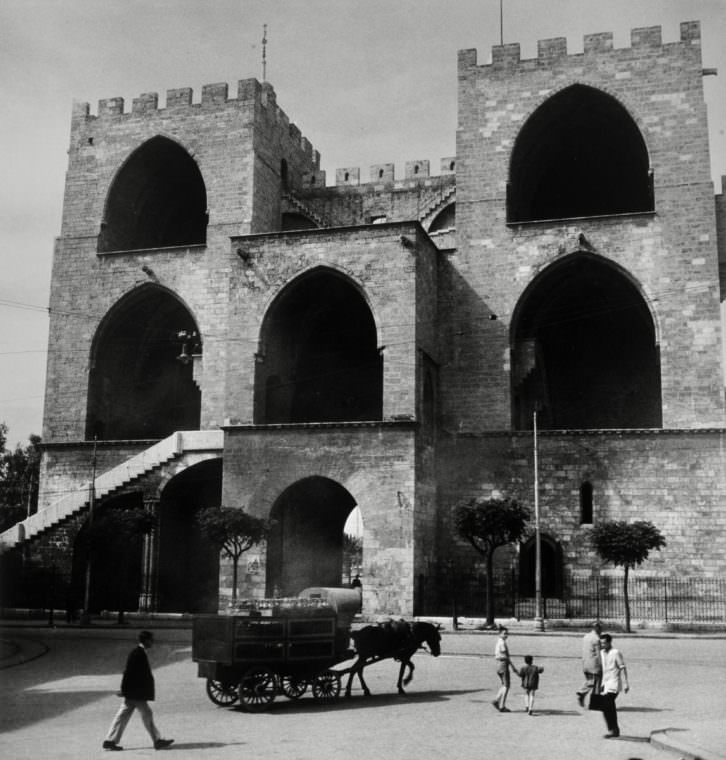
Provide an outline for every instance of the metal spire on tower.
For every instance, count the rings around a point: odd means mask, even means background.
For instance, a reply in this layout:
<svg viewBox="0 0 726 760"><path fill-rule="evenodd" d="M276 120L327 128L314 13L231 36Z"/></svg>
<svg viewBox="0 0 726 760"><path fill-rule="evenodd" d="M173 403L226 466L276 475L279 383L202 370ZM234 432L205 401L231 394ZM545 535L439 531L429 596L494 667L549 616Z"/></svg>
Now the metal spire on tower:
<svg viewBox="0 0 726 760"><path fill-rule="evenodd" d="M267 24L263 24L262 52L262 78L263 82L266 81L266 55L267 33Z"/></svg>

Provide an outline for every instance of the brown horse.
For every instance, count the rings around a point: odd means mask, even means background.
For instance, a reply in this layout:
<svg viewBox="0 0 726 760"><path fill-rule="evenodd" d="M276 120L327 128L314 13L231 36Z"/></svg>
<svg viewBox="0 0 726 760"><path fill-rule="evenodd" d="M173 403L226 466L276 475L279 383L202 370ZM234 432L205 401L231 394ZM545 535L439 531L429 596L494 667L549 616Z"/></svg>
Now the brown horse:
<svg viewBox="0 0 726 760"><path fill-rule="evenodd" d="M369 696L370 692L363 678L363 670L366 666L384 659L392 658L401 662L397 686L399 694L406 694L402 685L409 684L413 677L414 666L411 660L416 651L426 643L432 656L439 657L441 650L440 644L441 636L437 626L427 622L417 622L411 623L401 620L387 622L383 624L367 626L351 634L357 657L350 671L345 693L346 697L350 697L353 676L357 675L365 696ZM404 673L407 667L409 672L404 680Z"/></svg>

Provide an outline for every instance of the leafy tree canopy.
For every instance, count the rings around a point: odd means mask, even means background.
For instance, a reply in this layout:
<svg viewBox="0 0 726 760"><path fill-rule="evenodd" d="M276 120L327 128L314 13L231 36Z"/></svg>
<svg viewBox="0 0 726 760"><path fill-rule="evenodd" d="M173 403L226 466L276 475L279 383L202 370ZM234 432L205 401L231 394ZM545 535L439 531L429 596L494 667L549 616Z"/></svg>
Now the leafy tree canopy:
<svg viewBox="0 0 726 760"><path fill-rule="evenodd" d="M40 461L39 445L42 438L34 434L29 437L30 444L24 447L18 444L14 450L7 449L7 427L5 423L0 423L0 533L37 510L38 484Z"/></svg>
<svg viewBox="0 0 726 760"><path fill-rule="evenodd" d="M202 531L209 540L219 548L222 553L231 559L236 560L243 552L262 541L270 528L267 521L249 514L240 508L228 507L211 507L200 510L197 516L197 521Z"/></svg>
<svg viewBox="0 0 726 760"><path fill-rule="evenodd" d="M591 531L592 542L598 555L605 561L621 567L632 568L640 564L649 556L649 552L654 549L658 550L666 545L666 541L658 529L650 521L638 521L631 523L623 521L608 521L595 526Z"/></svg>
<svg viewBox="0 0 726 760"><path fill-rule="evenodd" d="M530 511L515 500L505 497L482 498L478 497L457 508L454 516L456 529L459 535L466 540L482 555L489 556L498 547L513 543L521 539L526 529L526 525L530 517Z"/></svg>

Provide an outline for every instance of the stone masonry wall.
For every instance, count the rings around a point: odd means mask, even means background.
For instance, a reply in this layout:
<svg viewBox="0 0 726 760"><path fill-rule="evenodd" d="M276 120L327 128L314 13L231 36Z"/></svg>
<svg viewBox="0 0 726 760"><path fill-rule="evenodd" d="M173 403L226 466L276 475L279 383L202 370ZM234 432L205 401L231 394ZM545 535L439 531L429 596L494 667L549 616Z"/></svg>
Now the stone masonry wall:
<svg viewBox="0 0 726 760"><path fill-rule="evenodd" d="M540 529L562 544L564 566L587 576L601 564L592 551L588 538L589 525L580 525L579 488L586 480L593 485L593 517L595 524L604 520L651 520L666 538L667 548L653 553L637 572L673 576L723 576L726 572L726 465L723 454L726 437L725 431L648 431L560 433L551 431L538 437ZM486 434L451 436L441 442L438 465L441 517L439 556L444 558L453 552L465 557L471 550L453 538L452 516L455 505L496 488L518 499L533 511L534 488L533 439L531 434Z"/></svg>
<svg viewBox="0 0 726 760"><path fill-rule="evenodd" d="M364 535L363 575L365 579L363 603L368 614L412 615L414 585L413 524L416 495L414 477L414 429L409 422L392 423L336 425L322 423L295 426L233 427L226 428L222 504L242 504L252 514L267 518L277 498L296 481L313 475L328 478L343 486L355 500L361 511ZM265 546L260 546L244 554L248 574L240 573L241 596L263 596L265 584Z"/></svg>
<svg viewBox="0 0 726 760"><path fill-rule="evenodd" d="M682 24L680 42L663 44L659 27L633 30L631 48L613 49L611 34L586 36L583 54L567 55L565 39L540 41L538 58L520 61L519 44L494 47L492 64L478 66L476 52L468 49L459 53L459 129L457 139L457 253L450 257L452 287L447 304L453 322L468 328L453 330L443 386L447 389L445 415L448 427L474 430L510 427L509 330L511 316L527 284L557 257L580 250L576 239L581 231L597 253L627 271L651 309L660 346L664 427L706 427L724 425L724 409L715 218L702 83L699 24ZM506 189L511 153L523 124L550 96L575 83L600 89L622 103L644 137L655 178L655 213L506 225ZM487 312L497 313L499 321L487 322Z"/></svg>

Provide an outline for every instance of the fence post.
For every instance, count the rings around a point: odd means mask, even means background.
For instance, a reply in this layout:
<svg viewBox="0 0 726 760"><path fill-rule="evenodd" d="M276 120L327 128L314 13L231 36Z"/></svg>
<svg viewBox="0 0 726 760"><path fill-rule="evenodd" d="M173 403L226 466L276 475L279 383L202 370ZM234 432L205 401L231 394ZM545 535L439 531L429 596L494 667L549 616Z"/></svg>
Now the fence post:
<svg viewBox="0 0 726 760"><path fill-rule="evenodd" d="M667 577L664 577L663 580L664 589L663 593L664 601L664 620L667 625L668 621L668 581Z"/></svg>
<svg viewBox="0 0 726 760"><path fill-rule="evenodd" d="M595 617L597 621L601 619L600 610L600 577L599 572L595 579L596 581L596 613Z"/></svg>

